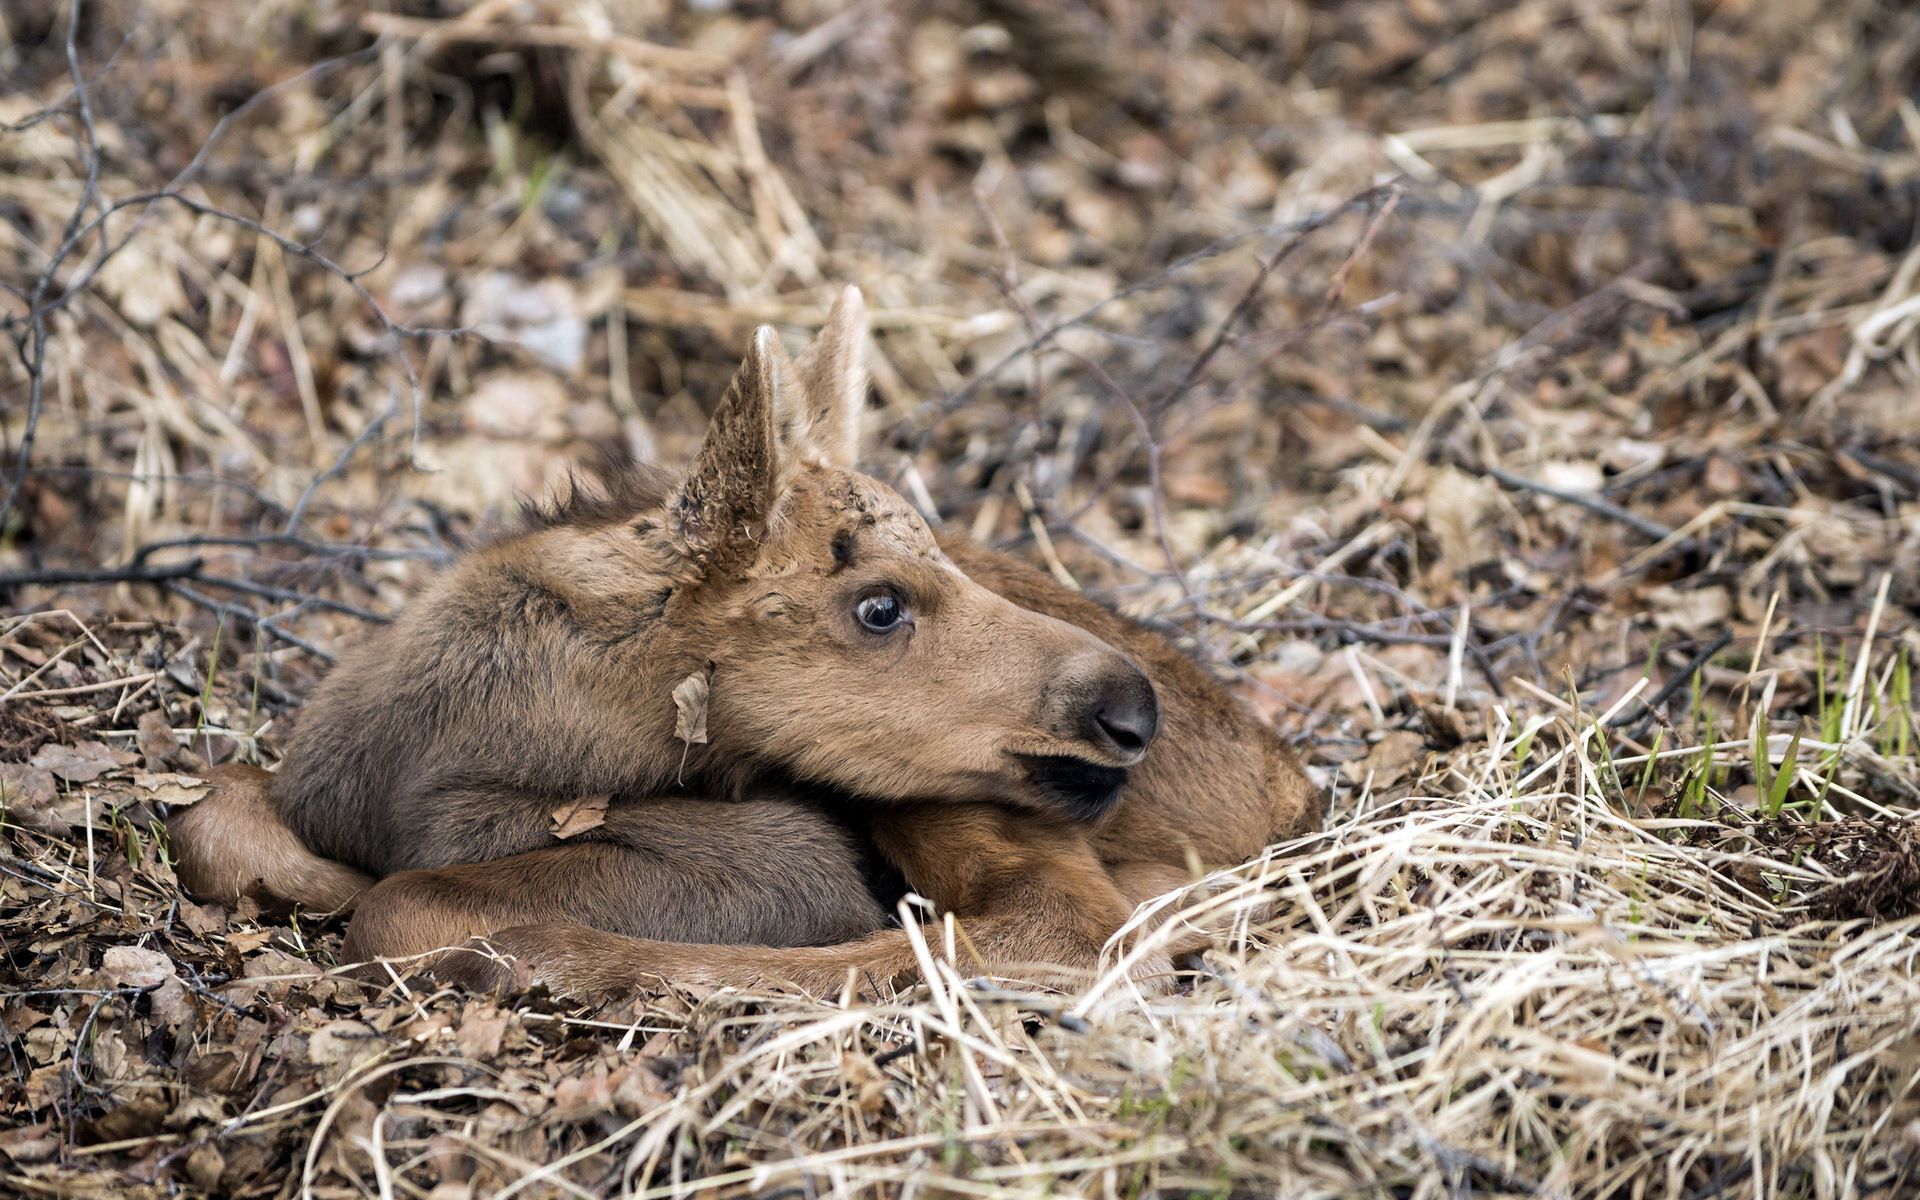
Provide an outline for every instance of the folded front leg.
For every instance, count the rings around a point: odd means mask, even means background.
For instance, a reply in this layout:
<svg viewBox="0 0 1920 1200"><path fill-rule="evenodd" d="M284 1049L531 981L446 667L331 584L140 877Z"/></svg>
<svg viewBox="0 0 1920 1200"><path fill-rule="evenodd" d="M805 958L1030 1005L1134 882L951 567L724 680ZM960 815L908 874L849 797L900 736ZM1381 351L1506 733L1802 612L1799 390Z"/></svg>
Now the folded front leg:
<svg viewBox="0 0 1920 1200"><path fill-rule="evenodd" d="M342 955L351 960L413 958L509 927L547 921L622 935L681 941L795 946L847 941L881 928L888 916L867 886L867 864L854 840L829 818L797 802L778 800L720 801L669 799L613 806L603 825L572 841L488 861L401 872L382 880L360 897Z"/></svg>
<svg viewBox="0 0 1920 1200"><path fill-rule="evenodd" d="M1083 836L1060 827L1028 825L986 809L948 809L932 819L912 821L912 845L890 845L896 831L876 827L879 838L914 886L957 917L956 964L962 972L1068 987L1090 979L1108 939L1130 915L1133 905L1114 883ZM560 992L582 996L623 994L669 982L750 988L790 988L821 996L837 993L851 982L861 992L882 993L919 978L922 963L911 935L904 929L883 930L836 945L778 947L678 943L662 939L626 937L574 923L545 920L500 930L437 966L436 972L481 987L509 982L518 970ZM1164 954L1145 958L1132 973L1148 984L1167 981L1171 967ZM925 937L940 954L943 934L929 925Z"/></svg>

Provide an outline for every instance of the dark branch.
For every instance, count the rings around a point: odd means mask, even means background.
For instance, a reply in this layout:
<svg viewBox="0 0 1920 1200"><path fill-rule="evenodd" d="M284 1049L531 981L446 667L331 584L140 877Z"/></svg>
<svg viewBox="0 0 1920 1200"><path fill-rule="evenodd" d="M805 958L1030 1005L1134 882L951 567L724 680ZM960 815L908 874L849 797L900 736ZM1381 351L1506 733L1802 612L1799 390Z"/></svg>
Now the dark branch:
<svg viewBox="0 0 1920 1200"><path fill-rule="evenodd" d="M55 568L14 572L0 574L0 592L23 586L42 585L134 583L157 583L197 576L202 566L202 559L192 558L172 563L151 563L139 560L122 567L96 568Z"/></svg>

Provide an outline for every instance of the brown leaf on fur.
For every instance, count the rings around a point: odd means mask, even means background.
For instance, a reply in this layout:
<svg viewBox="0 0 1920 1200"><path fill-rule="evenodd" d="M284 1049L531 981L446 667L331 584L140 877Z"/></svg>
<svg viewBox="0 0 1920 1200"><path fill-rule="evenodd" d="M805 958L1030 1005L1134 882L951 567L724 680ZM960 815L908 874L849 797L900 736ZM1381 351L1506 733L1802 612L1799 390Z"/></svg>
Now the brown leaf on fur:
<svg viewBox="0 0 1920 1200"><path fill-rule="evenodd" d="M708 739L706 729L710 685L708 672L702 671L690 675L675 688L672 694L677 711L675 736L690 745L706 743Z"/></svg>
<svg viewBox="0 0 1920 1200"><path fill-rule="evenodd" d="M599 827L604 824L611 795L604 793L577 798L551 810L552 834L556 839L565 840Z"/></svg>

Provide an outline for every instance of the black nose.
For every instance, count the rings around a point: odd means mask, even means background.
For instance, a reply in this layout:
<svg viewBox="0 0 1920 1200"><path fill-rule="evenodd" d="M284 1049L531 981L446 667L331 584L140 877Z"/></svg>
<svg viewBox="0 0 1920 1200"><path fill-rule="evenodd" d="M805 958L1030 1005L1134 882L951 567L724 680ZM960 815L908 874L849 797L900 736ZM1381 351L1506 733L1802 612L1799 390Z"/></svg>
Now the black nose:
<svg viewBox="0 0 1920 1200"><path fill-rule="evenodd" d="M1090 734L1094 741L1123 756L1135 757L1144 752L1158 732L1160 716L1157 700L1152 684L1136 669L1130 669L1126 675L1109 683L1093 706Z"/></svg>

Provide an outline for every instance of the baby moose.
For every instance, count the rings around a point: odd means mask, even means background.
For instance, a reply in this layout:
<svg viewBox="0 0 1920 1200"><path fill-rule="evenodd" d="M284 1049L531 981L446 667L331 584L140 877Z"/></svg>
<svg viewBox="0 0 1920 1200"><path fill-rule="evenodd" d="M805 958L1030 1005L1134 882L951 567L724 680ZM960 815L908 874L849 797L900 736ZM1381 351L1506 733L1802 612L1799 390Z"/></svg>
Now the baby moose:
<svg viewBox="0 0 1920 1200"><path fill-rule="evenodd" d="M439 976L492 985L512 969L573 994L629 991L659 979L831 989L910 977L917 962L906 930L888 927L892 905L909 888L959 917L981 969L1087 969L1139 901L1191 880L1193 865L1230 865L1317 824L1320 806L1293 757L1213 679L1163 640L1011 558L932 530L894 490L852 468L866 390L864 306L849 288L806 353L790 360L771 329L759 329L684 480L643 468L616 474L602 495L581 491L459 562L394 622L343 659L303 712L281 771L226 767L212 796L169 822L180 878L195 895L230 900L243 894L325 910L355 905L343 954L352 959L426 957ZM605 819L562 840L554 815L590 797ZM676 736L704 684L705 744Z"/></svg>

